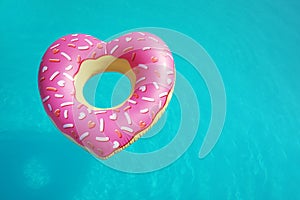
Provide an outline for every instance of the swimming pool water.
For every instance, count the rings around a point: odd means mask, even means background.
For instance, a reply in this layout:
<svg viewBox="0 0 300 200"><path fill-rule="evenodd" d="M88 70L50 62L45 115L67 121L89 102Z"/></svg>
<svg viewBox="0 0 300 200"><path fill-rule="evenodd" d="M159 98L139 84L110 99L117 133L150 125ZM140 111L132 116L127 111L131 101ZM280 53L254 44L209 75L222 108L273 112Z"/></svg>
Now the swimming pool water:
<svg viewBox="0 0 300 200"><path fill-rule="evenodd" d="M84 3L80 1L15 1L1 0L0 5L1 20L0 35L1 74L0 83L0 181L0 199L6 200L17 199L62 199L81 200L118 199L299 199L300 165L299 113L300 109L299 77L300 73L300 20L300 3L296 1L271 0L235 1L164 1L89 1ZM65 138L53 125L42 108L37 87L37 72L40 60L45 50L54 40L63 35L77 32L90 34L102 39L106 39L117 33L139 27L162 27L176 30L193 38L204 47L214 60L222 76L226 90L227 100L227 110L226 121L221 137L212 152L202 160L197 157L210 120L210 109L209 94L204 82L199 74L195 73L188 62L175 55L176 68L192 84L197 82L197 95L201 112L200 127L196 137L189 149L178 160L167 167L151 173L135 174L121 172L107 167ZM128 148L128 151L145 152L161 148L173 138L177 129L180 115L178 98L174 97L162 120L166 120L166 124L159 133L149 138L140 140Z"/></svg>

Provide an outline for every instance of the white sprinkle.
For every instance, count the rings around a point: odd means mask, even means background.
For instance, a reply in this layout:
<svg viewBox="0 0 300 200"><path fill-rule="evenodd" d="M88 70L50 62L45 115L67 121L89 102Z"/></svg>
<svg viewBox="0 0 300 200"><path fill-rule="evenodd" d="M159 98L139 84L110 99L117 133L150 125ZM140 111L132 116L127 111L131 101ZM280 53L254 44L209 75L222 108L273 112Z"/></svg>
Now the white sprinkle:
<svg viewBox="0 0 300 200"><path fill-rule="evenodd" d="M72 81L74 81L73 77L70 75L64 72L63 75L67 78Z"/></svg>
<svg viewBox="0 0 300 200"><path fill-rule="evenodd" d="M52 106L49 104L47 104L48 108L51 113L52 110Z"/></svg>
<svg viewBox="0 0 300 200"><path fill-rule="evenodd" d="M61 44L58 44L54 45L51 47L49 48L52 49L53 49L59 46Z"/></svg>
<svg viewBox="0 0 300 200"><path fill-rule="evenodd" d="M142 101L143 100L151 102L154 102L155 101L154 98L144 97L142 97Z"/></svg>
<svg viewBox="0 0 300 200"><path fill-rule="evenodd" d="M88 108L87 109L88 113L91 114L92 112L92 110Z"/></svg>
<svg viewBox="0 0 300 200"><path fill-rule="evenodd" d="M72 65L68 65L65 69L67 71L71 70L73 67Z"/></svg>
<svg viewBox="0 0 300 200"><path fill-rule="evenodd" d="M100 118L100 132L103 132L104 130L104 122L103 118Z"/></svg>
<svg viewBox="0 0 300 200"><path fill-rule="evenodd" d="M120 129L125 131L130 132L132 133L133 131L134 130L130 128L125 126L121 126L121 128Z"/></svg>
<svg viewBox="0 0 300 200"><path fill-rule="evenodd" d="M142 48L143 51L150 50L152 48L150 47L146 47Z"/></svg>
<svg viewBox="0 0 300 200"><path fill-rule="evenodd" d="M72 102L65 102L61 104L61 107L72 105L75 103Z"/></svg>
<svg viewBox="0 0 300 200"><path fill-rule="evenodd" d="M119 143L118 141L114 141L113 143L113 147L114 149L118 148L120 144Z"/></svg>
<svg viewBox="0 0 300 200"><path fill-rule="evenodd" d="M96 137L97 142L98 141L103 142L109 141L109 137Z"/></svg>
<svg viewBox="0 0 300 200"><path fill-rule="evenodd" d="M93 46L93 44L90 40L86 38L87 39L83 39L91 46Z"/></svg>
<svg viewBox="0 0 300 200"><path fill-rule="evenodd" d="M115 39L114 41L119 41L119 39Z"/></svg>
<svg viewBox="0 0 300 200"><path fill-rule="evenodd" d="M133 124L132 123L131 119L128 113L126 112L124 112L124 114L129 125Z"/></svg>
<svg viewBox="0 0 300 200"><path fill-rule="evenodd" d="M169 71L168 70L167 75L172 75L173 73L173 71Z"/></svg>
<svg viewBox="0 0 300 200"><path fill-rule="evenodd" d="M149 67L143 64L139 64L138 67L145 69L149 69L147 68Z"/></svg>
<svg viewBox="0 0 300 200"><path fill-rule="evenodd" d="M145 92L147 88L146 87L144 84L143 86L139 87L139 90L143 92Z"/></svg>
<svg viewBox="0 0 300 200"><path fill-rule="evenodd" d="M140 34L144 36L145 34L141 32L137 32Z"/></svg>
<svg viewBox="0 0 300 200"><path fill-rule="evenodd" d="M45 66L42 68L42 72L44 73L48 68L49 67Z"/></svg>
<svg viewBox="0 0 300 200"><path fill-rule="evenodd" d="M156 42L158 42L158 40L157 39L150 36L148 38Z"/></svg>
<svg viewBox="0 0 300 200"><path fill-rule="evenodd" d="M148 112L150 110L147 108L140 110L140 114L141 112L143 114Z"/></svg>
<svg viewBox="0 0 300 200"><path fill-rule="evenodd" d="M136 85L137 84L142 81L146 79L146 77L142 77L136 81Z"/></svg>
<svg viewBox="0 0 300 200"><path fill-rule="evenodd" d="M128 102L133 104L137 104L137 102L133 100L129 99Z"/></svg>
<svg viewBox="0 0 300 200"><path fill-rule="evenodd" d="M118 114L114 113L108 117L112 120L116 120L117 119L117 115Z"/></svg>
<svg viewBox="0 0 300 200"><path fill-rule="evenodd" d="M102 111L95 111L94 114L102 114L107 112L104 110L100 110Z"/></svg>
<svg viewBox="0 0 300 200"><path fill-rule="evenodd" d="M106 56L107 52L107 49L105 44L104 49L104 53Z"/></svg>
<svg viewBox="0 0 300 200"><path fill-rule="evenodd" d="M73 38L75 39L71 39L71 42L74 42L80 40L77 38Z"/></svg>
<svg viewBox="0 0 300 200"><path fill-rule="evenodd" d="M85 50L89 49L89 46L78 46L78 50Z"/></svg>
<svg viewBox="0 0 300 200"><path fill-rule="evenodd" d="M162 101L160 99L159 104L159 110L162 106Z"/></svg>
<svg viewBox="0 0 300 200"><path fill-rule="evenodd" d="M63 128L67 129L65 128L73 128L75 126L71 123L67 124L65 124L64 123Z"/></svg>
<svg viewBox="0 0 300 200"><path fill-rule="evenodd" d="M115 51L119 46L117 45L112 48L114 49L111 49L110 54L113 54Z"/></svg>
<svg viewBox="0 0 300 200"><path fill-rule="evenodd" d="M125 38L126 42L128 42L132 40L132 38L131 37L127 37Z"/></svg>
<svg viewBox="0 0 300 200"><path fill-rule="evenodd" d="M78 118L80 120L84 119L86 116L87 115L83 112L80 112Z"/></svg>
<svg viewBox="0 0 300 200"><path fill-rule="evenodd" d="M168 92L164 92L160 94L159 95L160 98L164 97L168 95Z"/></svg>
<svg viewBox="0 0 300 200"><path fill-rule="evenodd" d="M55 71L57 72L54 72L51 76L49 80L52 81L59 73L59 71Z"/></svg>
<svg viewBox="0 0 300 200"><path fill-rule="evenodd" d="M159 86L157 82L153 82L153 86L154 85L156 89L159 89Z"/></svg>
<svg viewBox="0 0 300 200"><path fill-rule="evenodd" d="M42 99L42 101L43 103L47 101L50 97L49 95L45 97Z"/></svg>
<svg viewBox="0 0 300 200"><path fill-rule="evenodd" d="M172 81L169 77L167 80L167 84L169 85L173 82Z"/></svg>
<svg viewBox="0 0 300 200"><path fill-rule="evenodd" d="M76 37L77 36L79 35L77 34L72 34L72 36Z"/></svg>
<svg viewBox="0 0 300 200"><path fill-rule="evenodd" d="M62 94L55 94L54 96L58 98L63 98L65 96Z"/></svg>
<svg viewBox="0 0 300 200"><path fill-rule="evenodd" d="M60 87L64 87L65 83L65 81L63 80L58 81L57 83Z"/></svg>
<svg viewBox="0 0 300 200"><path fill-rule="evenodd" d="M65 110L64 113L64 118L67 119L68 117L68 110Z"/></svg>
<svg viewBox="0 0 300 200"><path fill-rule="evenodd" d="M65 52L61 52L61 55L65 57L68 61L71 61L72 60L70 56L66 53Z"/></svg>
<svg viewBox="0 0 300 200"><path fill-rule="evenodd" d="M88 135L89 137L89 132L86 132L82 134L79 139L80 139L80 141L84 140Z"/></svg>

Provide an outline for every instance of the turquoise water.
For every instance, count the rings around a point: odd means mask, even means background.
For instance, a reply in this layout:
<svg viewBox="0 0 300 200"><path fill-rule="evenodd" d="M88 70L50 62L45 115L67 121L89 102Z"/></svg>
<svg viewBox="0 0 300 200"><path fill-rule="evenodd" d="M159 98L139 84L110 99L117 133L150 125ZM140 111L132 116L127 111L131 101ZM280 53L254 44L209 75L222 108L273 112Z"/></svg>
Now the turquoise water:
<svg viewBox="0 0 300 200"><path fill-rule="evenodd" d="M0 199L6 200L15 199L59 199L83 200L106 199L271 199L299 199L300 167L299 113L300 109L299 81L300 67L300 1L269 0L243 1L162 1L88 1L84 4L80 1L71 1L67 3L55 0L46 2L21 0L17 1L1 0L0 5L1 21L0 42L1 46L0 113ZM46 116L39 98L37 86L37 72L40 60L46 48L57 38L66 34L79 32L86 33L105 39L115 34L129 29L148 26L175 29L193 38L205 48L218 66L225 85L227 98L227 113L225 126L219 141L211 153L203 160L198 159L198 153L208 126L210 115L209 95L201 77L190 68L188 63L179 57L175 57L177 70L187 77L190 82L200 82L197 87L201 115L200 128L196 137L189 149L178 160L167 167L151 173L139 174L125 173L109 168L63 137ZM142 139L130 147L127 151L153 151L168 143L172 138L178 126L177 122L180 115L178 111L178 100L173 98L167 111L168 126L164 127L161 132L150 139Z"/></svg>

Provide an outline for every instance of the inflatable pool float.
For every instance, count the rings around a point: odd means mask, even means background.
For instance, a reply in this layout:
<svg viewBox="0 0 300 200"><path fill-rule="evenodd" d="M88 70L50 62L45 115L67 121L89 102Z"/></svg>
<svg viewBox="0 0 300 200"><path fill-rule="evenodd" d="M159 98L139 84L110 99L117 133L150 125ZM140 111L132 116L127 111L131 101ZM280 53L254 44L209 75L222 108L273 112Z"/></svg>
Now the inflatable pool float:
<svg viewBox="0 0 300 200"><path fill-rule="evenodd" d="M107 158L131 144L145 133L159 118L166 108L172 96L175 82L175 71L173 57L167 45L158 37L152 34L144 32L133 32L122 36L107 43L89 35L83 34L73 34L62 37L56 41L48 48L43 57L39 68L38 79L39 90L43 105L49 117L61 132L77 144L84 148L97 157L103 159ZM105 72L118 72L127 76L131 82L132 88L131 94L124 102L117 106L110 108L98 108L88 103L85 99L83 93L83 88L85 84L92 76Z"/></svg>

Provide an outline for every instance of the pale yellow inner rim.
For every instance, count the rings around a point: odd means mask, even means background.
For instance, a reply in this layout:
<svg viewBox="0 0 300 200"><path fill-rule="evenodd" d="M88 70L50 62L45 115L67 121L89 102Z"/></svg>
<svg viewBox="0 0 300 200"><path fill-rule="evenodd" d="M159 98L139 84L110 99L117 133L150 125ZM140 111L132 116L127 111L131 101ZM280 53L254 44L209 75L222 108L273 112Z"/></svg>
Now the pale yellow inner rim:
<svg viewBox="0 0 300 200"><path fill-rule="evenodd" d="M132 89L130 94L128 98L126 101L132 96L134 89L134 88L136 81L136 76L131 67L129 63L126 59L121 59L110 55L107 55L100 57L97 59L91 59L83 61L78 72L75 76L74 78L75 96L78 101L92 110L107 110L107 108L99 108L92 105L87 102L83 94L83 90L84 86L89 79L93 76L100 73L107 72L118 72L123 74L127 76L129 79L131 83ZM121 106L124 102L120 104L110 109L115 109Z"/></svg>

